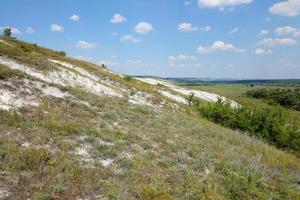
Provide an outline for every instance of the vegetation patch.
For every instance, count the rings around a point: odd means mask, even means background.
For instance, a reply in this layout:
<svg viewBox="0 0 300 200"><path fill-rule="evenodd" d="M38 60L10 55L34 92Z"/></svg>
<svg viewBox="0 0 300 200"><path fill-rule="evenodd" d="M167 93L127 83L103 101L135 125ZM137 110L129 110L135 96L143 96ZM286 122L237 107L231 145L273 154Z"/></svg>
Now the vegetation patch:
<svg viewBox="0 0 300 200"><path fill-rule="evenodd" d="M248 97L267 100L268 103L274 105L274 104L278 104L284 107L297 110L300 111L300 88L288 89L279 89L281 88L273 89L268 89L262 88L264 89L259 89L247 91L246 94L247 98Z"/></svg>
<svg viewBox="0 0 300 200"><path fill-rule="evenodd" d="M201 115L217 123L233 129L238 129L246 132L253 136L264 139L269 142L281 148L286 148L297 151L300 151L300 139L299 128L296 124L289 121L284 112L280 109L272 109L268 108L262 109L252 109L246 106L243 106L235 109L230 106L230 102L224 101L220 99L215 103L198 103L200 102L194 99L192 104ZM187 98L191 101L192 97Z"/></svg>

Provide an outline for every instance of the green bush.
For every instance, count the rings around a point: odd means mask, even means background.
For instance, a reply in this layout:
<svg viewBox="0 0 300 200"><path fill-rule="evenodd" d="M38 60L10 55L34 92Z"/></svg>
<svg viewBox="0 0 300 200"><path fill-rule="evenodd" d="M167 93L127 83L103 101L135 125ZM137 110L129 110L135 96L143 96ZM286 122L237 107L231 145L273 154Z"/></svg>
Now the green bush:
<svg viewBox="0 0 300 200"><path fill-rule="evenodd" d="M197 104L193 104L201 115L217 123L230 128L244 131L253 136L264 139L269 142L281 148L286 148L298 151L300 151L300 138L299 127L293 123L288 121L287 115L280 109L269 108L259 109L252 109L248 107L244 106L236 109L231 107L229 102L224 102L220 99L215 103Z"/></svg>
<svg viewBox="0 0 300 200"><path fill-rule="evenodd" d="M259 89L247 91L246 96L253 98L261 99L265 99L266 100L271 104L278 104L287 108L294 109L300 111L300 93L299 88L297 88L292 91L291 89Z"/></svg>
<svg viewBox="0 0 300 200"><path fill-rule="evenodd" d="M12 32L11 28L4 28L3 33L3 35L7 37L11 37L12 33Z"/></svg>

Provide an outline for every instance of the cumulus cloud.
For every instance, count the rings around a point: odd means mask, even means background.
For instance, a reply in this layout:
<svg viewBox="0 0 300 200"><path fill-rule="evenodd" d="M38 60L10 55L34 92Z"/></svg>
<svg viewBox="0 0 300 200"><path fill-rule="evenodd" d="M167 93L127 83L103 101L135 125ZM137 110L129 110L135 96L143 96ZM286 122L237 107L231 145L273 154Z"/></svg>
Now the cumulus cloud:
<svg viewBox="0 0 300 200"><path fill-rule="evenodd" d="M121 65L117 62L107 61L103 60L96 63L99 65L103 65L101 64L108 66L117 66Z"/></svg>
<svg viewBox="0 0 300 200"><path fill-rule="evenodd" d="M296 40L289 38L275 38L277 39L270 38L266 38L262 40L257 43L257 45L273 47L280 46L289 46L294 45L298 42Z"/></svg>
<svg viewBox="0 0 300 200"><path fill-rule="evenodd" d="M127 21L127 18L120 14L121 13L118 13L114 14L110 21L112 23L116 24L123 23Z"/></svg>
<svg viewBox="0 0 300 200"><path fill-rule="evenodd" d="M216 41L209 47L205 47L199 46L197 50L197 53L202 54L213 53L219 51L225 51L238 52L242 52L246 51L245 49L241 49L236 47L232 44L228 43L227 45L225 42L221 41Z"/></svg>
<svg viewBox="0 0 300 200"><path fill-rule="evenodd" d="M80 16L76 15L73 15L68 19L72 20L76 22L80 20Z"/></svg>
<svg viewBox="0 0 300 200"><path fill-rule="evenodd" d="M54 32L63 32L64 31L64 27L57 24L51 24L50 26L50 30Z"/></svg>
<svg viewBox="0 0 300 200"><path fill-rule="evenodd" d="M137 43L141 41L141 40L129 34L125 35L122 37L120 39L121 42L128 42Z"/></svg>
<svg viewBox="0 0 300 200"><path fill-rule="evenodd" d="M232 29L232 31L231 29L229 33L232 34L239 32L240 28L239 30L239 27L236 27Z"/></svg>
<svg viewBox="0 0 300 200"><path fill-rule="evenodd" d="M254 53L257 55L262 55L271 54L272 52L272 51L267 49L257 48Z"/></svg>
<svg viewBox="0 0 300 200"><path fill-rule="evenodd" d="M91 49L96 47L96 44L95 43L91 43L81 40L77 42L76 46L77 48L86 49Z"/></svg>
<svg viewBox="0 0 300 200"><path fill-rule="evenodd" d="M269 34L269 31L265 29L262 29L259 33L259 34L257 35L262 36Z"/></svg>
<svg viewBox="0 0 300 200"><path fill-rule="evenodd" d="M204 26L206 27L202 27L201 30L205 32L207 32L211 30L211 27L209 26Z"/></svg>
<svg viewBox="0 0 300 200"><path fill-rule="evenodd" d="M2 31L6 28L10 28L13 35L14 34L21 34L21 32L18 28L14 27L11 27L7 26L5 27L0 27L1 32Z"/></svg>
<svg viewBox="0 0 300 200"><path fill-rule="evenodd" d="M183 32L191 32L196 31L199 29L196 27L192 27L194 26L190 23L182 23L180 24L179 24L177 29Z"/></svg>
<svg viewBox="0 0 300 200"><path fill-rule="evenodd" d="M179 54L181 55L174 56L170 56L168 57L168 61L170 66L179 67L198 67L201 65L195 62L195 61L199 60L196 57L192 56L185 55Z"/></svg>
<svg viewBox="0 0 300 200"><path fill-rule="evenodd" d="M31 27L27 27L25 31L25 33L31 34L35 32L33 28Z"/></svg>
<svg viewBox="0 0 300 200"><path fill-rule="evenodd" d="M198 5L202 7L220 7L235 6L243 4L248 4L252 2L254 0L198 0Z"/></svg>
<svg viewBox="0 0 300 200"><path fill-rule="evenodd" d="M300 1L298 0L287 0L289 1L284 1L277 3L273 4L269 9L269 12L273 14L282 16L293 17L300 15Z"/></svg>
<svg viewBox="0 0 300 200"><path fill-rule="evenodd" d="M285 35L289 35L294 34L299 31L298 29L290 26L284 26L282 27L277 27L274 31L276 34L280 36Z"/></svg>
<svg viewBox="0 0 300 200"><path fill-rule="evenodd" d="M153 25L147 22L141 22L137 24L134 28L135 31L140 34L145 34L153 30L154 30Z"/></svg>

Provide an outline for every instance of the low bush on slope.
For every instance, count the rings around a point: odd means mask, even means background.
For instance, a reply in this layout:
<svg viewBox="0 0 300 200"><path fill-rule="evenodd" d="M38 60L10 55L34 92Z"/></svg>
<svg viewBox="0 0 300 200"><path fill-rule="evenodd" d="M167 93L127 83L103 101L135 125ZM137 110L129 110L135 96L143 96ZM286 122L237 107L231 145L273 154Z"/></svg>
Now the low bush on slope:
<svg viewBox="0 0 300 200"><path fill-rule="evenodd" d="M268 108L260 109L253 109L249 107L245 106L240 107L235 109L231 107L229 102L225 102L220 99L217 103L198 103L198 101L193 99L191 100L192 96L188 100L194 102L189 105L193 105L201 115L217 123L233 129L238 129L246 132L252 136L258 137L263 139L281 148L286 148L300 152L300 128L294 123L287 120L286 113L281 109L272 109Z"/></svg>
<svg viewBox="0 0 300 200"><path fill-rule="evenodd" d="M300 89L298 88L297 88L293 90L289 89L261 89L251 90L246 92L246 96L253 98L262 99L264 99L268 101L268 103L273 104L278 104L287 108L294 109L300 111Z"/></svg>

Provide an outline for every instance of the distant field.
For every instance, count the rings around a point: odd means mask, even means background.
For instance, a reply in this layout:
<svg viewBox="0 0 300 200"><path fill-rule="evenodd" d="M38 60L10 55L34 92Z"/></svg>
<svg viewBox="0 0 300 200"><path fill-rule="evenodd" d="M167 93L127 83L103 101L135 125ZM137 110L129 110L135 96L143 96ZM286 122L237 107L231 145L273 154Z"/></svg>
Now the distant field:
<svg viewBox="0 0 300 200"><path fill-rule="evenodd" d="M273 85L270 84L266 85L254 85L251 88L249 84L205 84L190 86L186 86L184 87L190 88L216 93L232 99L243 105L246 105L256 107L274 107L263 100L246 97L245 93L249 90L257 89L262 88L286 88L286 89L295 87L288 84L285 86L282 85L278 87L276 83ZM291 118L292 119L296 121L300 121L300 112L294 110L288 109L281 107L288 112Z"/></svg>

